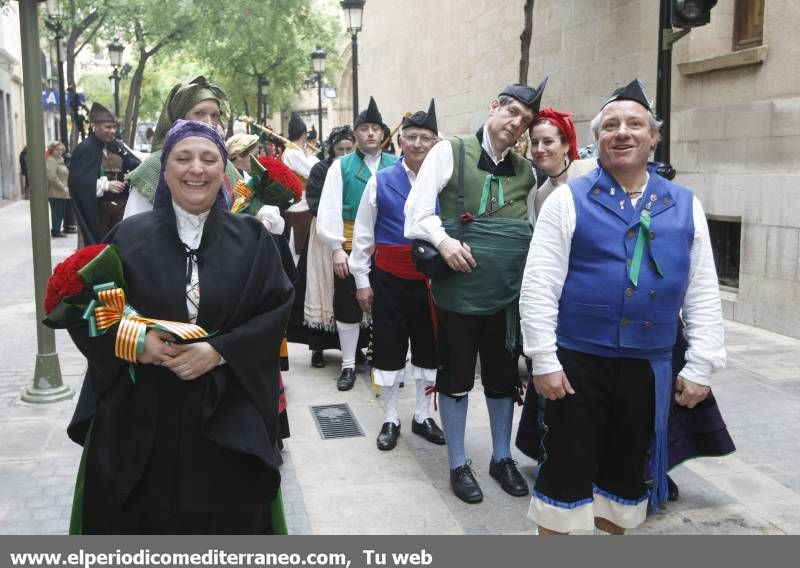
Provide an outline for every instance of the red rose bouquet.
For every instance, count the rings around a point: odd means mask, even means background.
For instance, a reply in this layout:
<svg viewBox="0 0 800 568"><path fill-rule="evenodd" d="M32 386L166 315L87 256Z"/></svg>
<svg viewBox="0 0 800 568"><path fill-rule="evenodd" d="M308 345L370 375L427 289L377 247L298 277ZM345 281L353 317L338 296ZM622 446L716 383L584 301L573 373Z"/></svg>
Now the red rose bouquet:
<svg viewBox="0 0 800 568"><path fill-rule="evenodd" d="M54 329L74 327L80 325L85 325L84 312L94 298L93 286L101 283L112 282L118 287L125 288L122 266L116 245L99 244L88 246L79 250L57 265L48 281L44 303L46 315L45 324Z"/></svg>
<svg viewBox="0 0 800 568"><path fill-rule="evenodd" d="M302 199L303 186L295 173L279 160L266 156L255 157L251 155L251 179L246 183L241 181L233 188L235 200L231 210L235 213L241 213L255 215L263 205L270 205L277 206L282 211Z"/></svg>
<svg viewBox="0 0 800 568"><path fill-rule="evenodd" d="M122 265L117 246L102 244L87 247L78 251L56 266L48 282L45 299L46 318L43 323L54 329L76 327L87 324L90 337L99 336L116 325L115 355L134 364L144 347L144 336L149 328L168 332L181 342L201 340L210 335L202 328L194 324L154 319L139 315L134 308L126 303L125 292L126 285Z"/></svg>

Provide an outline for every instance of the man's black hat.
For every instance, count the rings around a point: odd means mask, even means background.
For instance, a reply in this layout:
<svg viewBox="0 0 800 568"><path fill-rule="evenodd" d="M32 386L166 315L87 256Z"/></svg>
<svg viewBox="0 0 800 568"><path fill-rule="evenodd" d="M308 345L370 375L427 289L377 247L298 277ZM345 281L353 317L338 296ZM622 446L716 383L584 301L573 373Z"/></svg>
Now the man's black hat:
<svg viewBox="0 0 800 568"><path fill-rule="evenodd" d="M94 102L90 110L90 117L89 115L90 122L95 123L112 122L116 123L117 119L114 114L105 107L99 103Z"/></svg>
<svg viewBox="0 0 800 568"><path fill-rule="evenodd" d="M508 85L498 96L510 96L531 109L535 114L539 111L542 96L549 77L546 77L535 89L527 85L519 84Z"/></svg>
<svg viewBox="0 0 800 568"><path fill-rule="evenodd" d="M299 139L303 133L307 132L307 126L298 113L292 111L290 118L288 126L288 136L289 140L293 141Z"/></svg>
<svg viewBox="0 0 800 568"><path fill-rule="evenodd" d="M402 127L416 127L425 128L431 130L434 134L438 135L437 123L435 109L435 104L434 99L431 99L427 112L419 111L416 112L410 116L403 118Z"/></svg>
<svg viewBox="0 0 800 568"><path fill-rule="evenodd" d="M627 85L619 88L614 91L609 99L604 102L601 109L610 103L619 100L631 100L637 102L643 106L652 113L652 109L648 100L644 92L643 85L638 79L635 79Z"/></svg>
<svg viewBox="0 0 800 568"><path fill-rule="evenodd" d="M354 122L354 128L356 128L362 124L369 123L381 125L383 122L382 117L379 111L376 103L373 97L371 96L367 109L359 113Z"/></svg>

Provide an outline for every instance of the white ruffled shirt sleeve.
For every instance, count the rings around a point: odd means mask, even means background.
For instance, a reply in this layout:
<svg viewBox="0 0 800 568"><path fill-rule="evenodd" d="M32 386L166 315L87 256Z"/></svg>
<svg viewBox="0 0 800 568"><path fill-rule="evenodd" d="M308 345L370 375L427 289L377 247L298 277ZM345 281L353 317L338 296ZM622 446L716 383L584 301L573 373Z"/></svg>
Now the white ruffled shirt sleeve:
<svg viewBox="0 0 800 568"><path fill-rule="evenodd" d="M377 176L373 175L366 185L355 220L352 249L348 261L349 269L354 278L357 289L370 287L369 275L371 267L371 258L375 248L375 226L378 214L377 201Z"/></svg>

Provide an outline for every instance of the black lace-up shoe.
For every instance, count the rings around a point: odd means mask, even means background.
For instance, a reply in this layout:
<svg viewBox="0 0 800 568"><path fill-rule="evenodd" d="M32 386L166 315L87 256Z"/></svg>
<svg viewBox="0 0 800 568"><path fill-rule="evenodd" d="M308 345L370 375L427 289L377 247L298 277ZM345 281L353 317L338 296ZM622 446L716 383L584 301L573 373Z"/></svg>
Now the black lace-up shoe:
<svg viewBox="0 0 800 568"><path fill-rule="evenodd" d="M326 363L324 357L323 351L312 351L311 362L311 366L315 368L321 368L325 367Z"/></svg>
<svg viewBox="0 0 800 568"><path fill-rule="evenodd" d="M432 418L428 418L419 423L414 419L412 419L412 432L422 437L433 444L441 445L445 445L445 438L443 432Z"/></svg>
<svg viewBox="0 0 800 568"><path fill-rule="evenodd" d="M500 482L502 489L509 494L513 496L527 496L529 492L527 483L516 467L516 462L511 458L506 458L496 462L490 462L489 472L492 477Z"/></svg>
<svg viewBox="0 0 800 568"><path fill-rule="evenodd" d="M377 446L379 450L388 451L395 448L400 434L400 424L397 425L392 422L385 422L382 427L377 439Z"/></svg>
<svg viewBox="0 0 800 568"><path fill-rule="evenodd" d="M351 368L343 369L341 374L337 381L337 387L339 391L347 391L352 389L355 383L356 377L355 369Z"/></svg>
<svg viewBox="0 0 800 568"><path fill-rule="evenodd" d="M456 496L463 501L467 503L477 503L482 501L483 495L479 485L471 469L471 460L464 465L456 468L450 471L450 480L451 486Z"/></svg>

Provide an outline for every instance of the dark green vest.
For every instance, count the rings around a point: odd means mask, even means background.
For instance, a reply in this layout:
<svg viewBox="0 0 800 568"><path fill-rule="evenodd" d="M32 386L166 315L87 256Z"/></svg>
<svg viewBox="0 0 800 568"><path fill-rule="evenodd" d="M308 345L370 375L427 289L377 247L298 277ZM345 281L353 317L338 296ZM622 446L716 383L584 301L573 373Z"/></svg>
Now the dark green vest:
<svg viewBox="0 0 800 568"><path fill-rule="evenodd" d="M527 196L534 187L536 181L529 161L512 151L506 155L506 160L511 160L515 172L515 176L499 176L503 189L504 202L514 201L513 205L509 205L498 211L493 217L528 220ZM488 172L477 167L482 151L481 143L476 136L463 137L466 160L464 178L465 211L477 215L479 210L482 192ZM440 218L445 219L454 219L458 217L458 192L457 188L458 170L460 163L459 143L457 138L450 138L453 155L453 172L447 185L439 194ZM495 180L491 185L491 198L498 199L498 184ZM496 201L493 209L499 208Z"/></svg>
<svg viewBox="0 0 800 568"><path fill-rule="evenodd" d="M342 219L355 221L358 209L366 184L373 175L358 152L354 152L339 159L343 183L342 194L343 198L342 211ZM391 154L383 152L377 170L381 170L395 163L398 158Z"/></svg>

